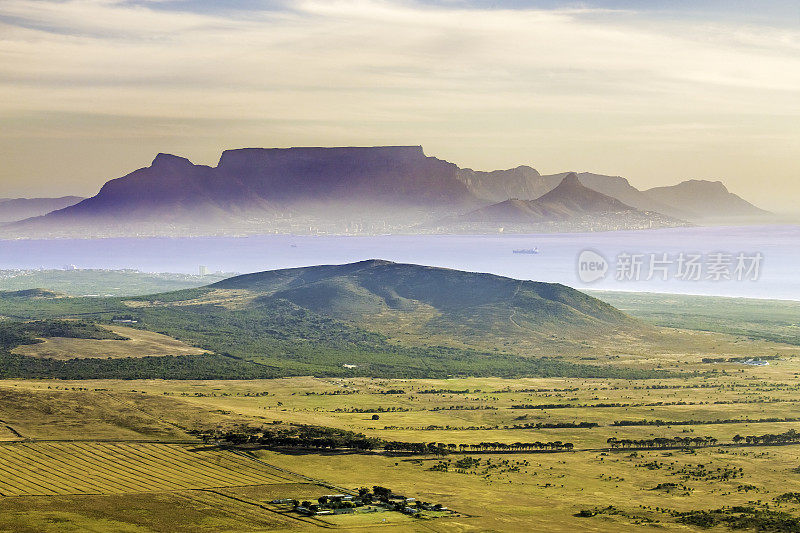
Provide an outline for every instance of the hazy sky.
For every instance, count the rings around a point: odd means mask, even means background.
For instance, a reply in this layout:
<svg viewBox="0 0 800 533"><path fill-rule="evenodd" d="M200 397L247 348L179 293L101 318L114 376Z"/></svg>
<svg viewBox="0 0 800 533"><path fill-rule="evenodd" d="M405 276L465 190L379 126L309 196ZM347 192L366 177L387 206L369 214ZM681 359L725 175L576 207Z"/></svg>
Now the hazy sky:
<svg viewBox="0 0 800 533"><path fill-rule="evenodd" d="M93 195L103 182L148 164L158 151L177 153L200 163L215 164L222 149L251 146L422 144L428 154L481 170L530 164L544 173L580 169L624 176L640 189L695 178L721 179L734 191L768 209L795 210L800 196L800 1L558 1L262 0L0 0L0 196Z"/></svg>

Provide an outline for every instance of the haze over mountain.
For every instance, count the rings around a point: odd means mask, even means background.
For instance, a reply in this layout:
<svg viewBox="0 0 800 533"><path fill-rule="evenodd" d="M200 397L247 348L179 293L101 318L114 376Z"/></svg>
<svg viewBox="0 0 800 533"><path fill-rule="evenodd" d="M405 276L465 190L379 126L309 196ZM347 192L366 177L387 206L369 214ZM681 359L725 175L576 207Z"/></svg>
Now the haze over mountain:
<svg viewBox="0 0 800 533"><path fill-rule="evenodd" d="M449 217L436 225L450 231L466 231L507 229L539 231L553 225L574 230L582 229L590 231L599 230L630 229L685 225L683 221L671 219L658 213L641 211L614 198L591 189L582 184L575 172L566 175L556 187L535 200L523 200L514 198L478 209L462 215Z"/></svg>
<svg viewBox="0 0 800 533"><path fill-rule="evenodd" d="M644 191L644 195L656 202L670 207L665 212L671 209L684 213L693 220L737 218L752 218L761 217L771 214L751 204L735 194L729 192L721 181L696 180L687 180L676 185L652 188Z"/></svg>
<svg viewBox="0 0 800 533"><path fill-rule="evenodd" d="M112 234L211 232L297 231L308 232L319 228L329 231L376 231L394 226L415 224L430 209L448 211L480 205L478 201L457 177L457 165L425 155L419 146L406 147L246 149L224 151L216 167L193 164L187 159L167 154L158 154L150 166L106 183L97 195L68 208L11 226L13 232L107 231Z"/></svg>
<svg viewBox="0 0 800 533"><path fill-rule="evenodd" d="M760 209L728 191L722 183L699 180L689 180L676 185L655 188L645 191L634 188L626 178L580 171L577 175L580 182L587 187L611 197L639 210L655 212L674 218L696 222L711 218L724 220L747 216L753 217L766 216L771 213ZM512 198L523 200L534 200L556 187L570 172L547 175L541 175L532 167L518 167L514 169L490 172L476 172L466 168L460 175L470 190L480 198L496 202Z"/></svg>
<svg viewBox="0 0 800 533"><path fill-rule="evenodd" d="M620 228L635 229L683 224L697 209L683 209L685 192L670 194L665 190L637 191L624 177L569 173L571 188L562 187L556 196L543 197L562 182L567 174L541 176L535 169L526 166L491 172L474 171L424 154L421 146L386 146L378 147L242 149L224 151L216 167L197 165L182 157L159 153L151 165L106 183L94 197L38 217L5 226L3 237L242 234L271 232L292 233L375 233L429 231L434 221L469 213L463 221L500 221L504 216L516 223L550 223L581 218L578 225L552 225L540 228L544 231L577 231ZM734 205L737 214L750 205L740 199L736 204L724 187L695 188L703 198L695 201L720 218ZM607 215L620 212L628 213L622 220L592 220L593 214ZM539 200L535 205L519 202ZM654 213L645 217L636 211Z"/></svg>
<svg viewBox="0 0 800 533"><path fill-rule="evenodd" d="M58 198L4 198L0 199L0 223L12 222L43 215L56 210L73 205L84 199L76 196L66 196Z"/></svg>

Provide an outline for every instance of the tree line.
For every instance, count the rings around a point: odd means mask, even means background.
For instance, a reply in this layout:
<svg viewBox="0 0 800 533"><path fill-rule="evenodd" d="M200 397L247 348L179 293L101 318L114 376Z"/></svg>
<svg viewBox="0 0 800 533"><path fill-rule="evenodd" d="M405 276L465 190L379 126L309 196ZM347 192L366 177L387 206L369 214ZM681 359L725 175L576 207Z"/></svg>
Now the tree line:
<svg viewBox="0 0 800 533"><path fill-rule="evenodd" d="M346 430L321 426L303 425L272 426L259 427L241 426L228 430L197 431L193 432L207 442L215 441L235 445L256 445L270 447L336 450L341 449L364 451L381 450L392 453L400 453L446 455L450 453L481 452L536 451L571 451L574 447L573 443L559 441L549 442L517 442L509 444L498 442L463 443L411 442L389 441Z"/></svg>

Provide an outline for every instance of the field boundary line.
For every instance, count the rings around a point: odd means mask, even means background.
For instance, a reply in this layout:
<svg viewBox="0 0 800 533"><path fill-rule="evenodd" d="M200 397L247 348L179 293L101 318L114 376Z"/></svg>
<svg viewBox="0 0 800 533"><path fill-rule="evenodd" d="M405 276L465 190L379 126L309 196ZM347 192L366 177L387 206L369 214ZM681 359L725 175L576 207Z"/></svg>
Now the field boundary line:
<svg viewBox="0 0 800 533"><path fill-rule="evenodd" d="M285 468L279 467L257 458L245 452L233 449L230 449L231 452L259 463L283 472L306 480L325 487L337 490L343 493L352 495L356 493L353 490L338 486L322 480L303 475Z"/></svg>

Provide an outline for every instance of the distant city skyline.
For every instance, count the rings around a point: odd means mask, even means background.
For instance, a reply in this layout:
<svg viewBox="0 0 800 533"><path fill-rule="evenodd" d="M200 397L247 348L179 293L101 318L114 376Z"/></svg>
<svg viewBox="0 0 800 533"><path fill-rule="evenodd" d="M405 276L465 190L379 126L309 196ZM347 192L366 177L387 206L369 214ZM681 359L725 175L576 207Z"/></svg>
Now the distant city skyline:
<svg viewBox="0 0 800 533"><path fill-rule="evenodd" d="M206 0L4 0L0 5L0 149L0 197L94 195L104 182L148 165L158 151L172 153L214 166L222 149L245 147L423 145L426 154L483 171L529 164L544 174L572 170L624 176L641 189L693 179L721 180L735 193L763 208L779 212L797 211L800 181L800 4L787 1L636 2L627 0L574 2L539 1L265 0L210 1Z"/></svg>

